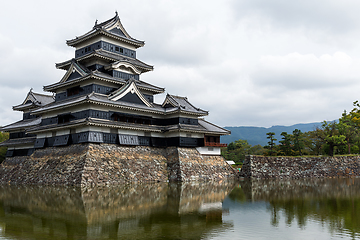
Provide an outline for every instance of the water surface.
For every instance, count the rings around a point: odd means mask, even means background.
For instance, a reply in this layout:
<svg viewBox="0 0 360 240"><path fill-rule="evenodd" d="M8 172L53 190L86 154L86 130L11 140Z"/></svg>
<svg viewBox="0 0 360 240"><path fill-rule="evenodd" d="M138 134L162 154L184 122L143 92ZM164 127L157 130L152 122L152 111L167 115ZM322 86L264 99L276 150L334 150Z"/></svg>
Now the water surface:
<svg viewBox="0 0 360 240"><path fill-rule="evenodd" d="M318 239L360 239L360 179L306 179L300 180L264 181L260 180L231 182L170 184L166 183L126 185L113 187L89 188L29 186L0 185L0 239Z"/></svg>

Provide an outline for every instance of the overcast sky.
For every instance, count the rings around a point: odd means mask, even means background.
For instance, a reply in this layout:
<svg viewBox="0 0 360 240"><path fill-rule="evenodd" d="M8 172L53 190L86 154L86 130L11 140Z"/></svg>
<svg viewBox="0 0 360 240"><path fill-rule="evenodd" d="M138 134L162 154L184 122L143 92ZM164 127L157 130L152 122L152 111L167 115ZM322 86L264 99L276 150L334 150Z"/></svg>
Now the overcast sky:
<svg viewBox="0 0 360 240"><path fill-rule="evenodd" d="M36 92L43 92L42 87L59 81L66 71L56 69L54 64L73 58L75 49L66 45L65 41L88 31L92 28L96 19L101 22L112 18L117 10L125 28L132 37L146 42L145 47L137 49L137 58L154 67L154 71L143 74L141 79L155 85L166 88L167 93L187 97L196 107L211 111L206 119L221 126L259 126L288 125L338 119L343 111L352 109L352 103L360 97L360 0L303 0L299 1L277 0L223 0L219 1L191 0L172 1L168 0L95 1L91 0L83 1L13 0L3 2L0 11L0 125L6 125L22 118L21 112L12 112L12 106L21 104L31 87ZM160 104L165 95L158 95L155 100Z"/></svg>

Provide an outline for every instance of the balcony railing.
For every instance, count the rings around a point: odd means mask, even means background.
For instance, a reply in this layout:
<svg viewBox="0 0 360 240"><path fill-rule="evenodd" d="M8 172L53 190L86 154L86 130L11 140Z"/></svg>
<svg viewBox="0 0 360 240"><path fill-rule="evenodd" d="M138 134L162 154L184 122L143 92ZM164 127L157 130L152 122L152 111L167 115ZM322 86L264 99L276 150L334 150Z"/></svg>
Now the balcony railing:
<svg viewBox="0 0 360 240"><path fill-rule="evenodd" d="M205 142L205 147L227 147L227 144L220 143L210 142Z"/></svg>

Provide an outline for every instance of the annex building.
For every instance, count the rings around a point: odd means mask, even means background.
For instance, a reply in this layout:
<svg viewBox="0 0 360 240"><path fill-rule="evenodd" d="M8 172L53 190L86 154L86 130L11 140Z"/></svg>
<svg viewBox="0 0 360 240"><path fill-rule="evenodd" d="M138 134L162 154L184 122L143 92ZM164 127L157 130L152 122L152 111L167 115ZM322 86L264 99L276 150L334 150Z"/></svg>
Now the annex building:
<svg viewBox="0 0 360 240"><path fill-rule="evenodd" d="M96 23L90 31L73 39L67 41L67 45L75 48L75 55L72 59L56 64L57 68L66 72L60 81L42 87L47 94L39 94L30 90L23 102L17 106L13 106L13 110L23 112L23 120L2 127L0 131L9 132L10 139L0 144L9 148L5 157L29 156L37 149L42 149L50 147L58 147L84 143L103 143L127 146L176 147L186 147L197 148L200 154L211 155L220 155L220 147L227 146L220 143L220 136L231 134L227 130L209 122L204 119L209 112L195 106L185 97L167 94L162 103L154 103L154 96L165 92L164 88L141 80L141 74L154 70L152 66L137 59L137 49L144 46L145 42L131 37L125 29L117 13L114 17L102 23Z"/></svg>

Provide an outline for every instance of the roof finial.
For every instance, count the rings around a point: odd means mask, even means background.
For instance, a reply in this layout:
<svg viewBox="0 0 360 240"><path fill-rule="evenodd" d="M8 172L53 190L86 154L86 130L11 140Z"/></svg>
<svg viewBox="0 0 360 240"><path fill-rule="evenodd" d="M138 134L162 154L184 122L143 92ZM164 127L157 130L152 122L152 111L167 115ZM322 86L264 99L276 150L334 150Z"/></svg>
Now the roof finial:
<svg viewBox="0 0 360 240"><path fill-rule="evenodd" d="M116 9L115 13L117 17L118 15L118 13Z"/></svg>
<svg viewBox="0 0 360 240"><path fill-rule="evenodd" d="M30 92L32 92L33 88L32 89L31 87Z"/></svg>
<svg viewBox="0 0 360 240"><path fill-rule="evenodd" d="M95 27L98 23L98 20L96 18L95 25Z"/></svg>

